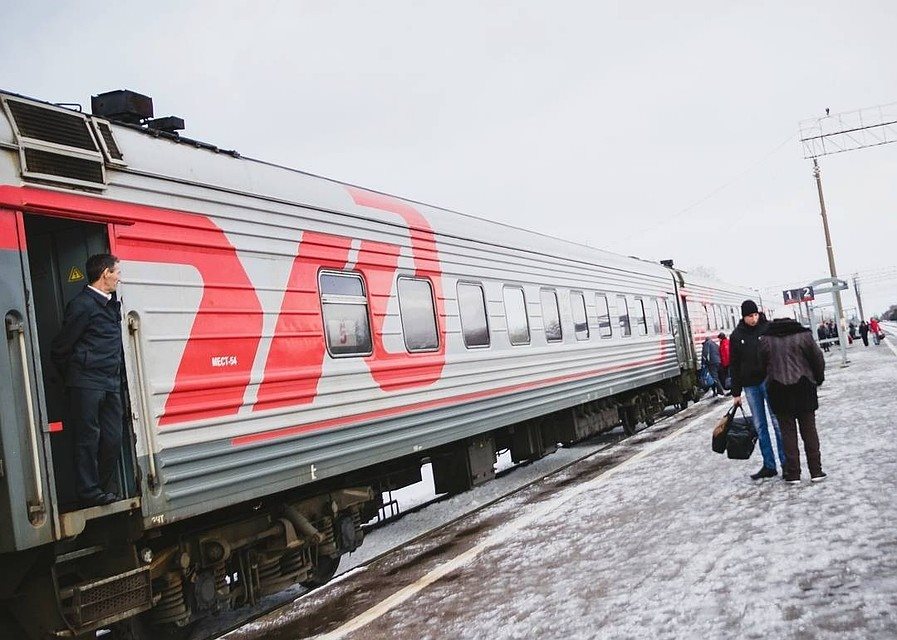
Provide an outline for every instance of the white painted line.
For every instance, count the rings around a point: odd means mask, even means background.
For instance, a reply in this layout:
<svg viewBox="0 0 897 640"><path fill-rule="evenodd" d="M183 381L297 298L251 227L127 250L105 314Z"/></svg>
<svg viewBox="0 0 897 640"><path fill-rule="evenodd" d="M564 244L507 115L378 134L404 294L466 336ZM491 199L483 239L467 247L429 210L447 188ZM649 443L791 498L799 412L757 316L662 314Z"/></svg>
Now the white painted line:
<svg viewBox="0 0 897 640"><path fill-rule="evenodd" d="M545 502L535 509L501 527L484 540L468 550L439 566L413 583L403 588L381 602L330 632L316 636L315 640L340 640L377 619L411 598L428 586L452 572L468 564L483 552L508 540L521 530L529 527L539 520L562 506L574 498L605 483L616 474L659 449L706 418L705 414L688 423L669 435L652 444L617 466L612 468L590 481L568 488L556 497Z"/></svg>

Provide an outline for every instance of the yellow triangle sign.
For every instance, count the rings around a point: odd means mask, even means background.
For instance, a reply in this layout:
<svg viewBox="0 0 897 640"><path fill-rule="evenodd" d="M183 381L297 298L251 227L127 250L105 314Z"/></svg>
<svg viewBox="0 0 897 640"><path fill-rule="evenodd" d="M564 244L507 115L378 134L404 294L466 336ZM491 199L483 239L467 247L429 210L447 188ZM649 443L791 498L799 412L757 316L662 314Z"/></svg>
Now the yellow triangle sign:
<svg viewBox="0 0 897 640"><path fill-rule="evenodd" d="M70 283L79 281L85 278L84 274L76 267L72 267L70 273L68 277L68 282Z"/></svg>

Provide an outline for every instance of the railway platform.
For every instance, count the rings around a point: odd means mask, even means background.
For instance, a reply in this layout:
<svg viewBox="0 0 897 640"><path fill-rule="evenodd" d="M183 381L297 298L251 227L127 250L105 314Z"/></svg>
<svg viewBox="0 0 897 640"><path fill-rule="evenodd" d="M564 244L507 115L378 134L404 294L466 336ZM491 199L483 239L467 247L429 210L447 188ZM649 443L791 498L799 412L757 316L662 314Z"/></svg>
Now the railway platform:
<svg viewBox="0 0 897 640"><path fill-rule="evenodd" d="M711 428L729 404L720 398L710 410L662 422L562 473L356 570L227 636L228 640L259 638L508 638L736 638L897 638L897 339L892 325L890 337L880 347L856 342L849 349L850 367L840 368L838 354L827 354L827 379L821 390L817 417L826 481L811 484L806 468L800 485L790 485L777 478L754 482L747 477L761 465L757 450L749 461L733 461L710 451Z"/></svg>

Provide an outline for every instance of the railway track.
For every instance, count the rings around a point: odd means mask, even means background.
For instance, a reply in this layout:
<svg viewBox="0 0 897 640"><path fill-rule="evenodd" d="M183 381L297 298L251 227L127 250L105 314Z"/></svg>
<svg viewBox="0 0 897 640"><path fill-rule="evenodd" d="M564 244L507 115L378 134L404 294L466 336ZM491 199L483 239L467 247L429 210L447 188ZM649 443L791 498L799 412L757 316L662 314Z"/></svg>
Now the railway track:
<svg viewBox="0 0 897 640"><path fill-rule="evenodd" d="M616 432L601 434L586 441L601 444L596 448L589 448L588 452L576 457L484 502L477 506L401 542L337 574L327 587L340 582L342 576L365 570L386 560L397 552L418 546L428 539L455 528L464 521L474 519L496 505L532 490L541 483L547 483L543 490L537 493L536 498L541 499L544 494L550 494L564 486L593 477L622 462L627 458L611 456L605 463L586 467L581 474L569 473L578 465L583 465L604 455L625 441L632 439L640 445L659 440L682 423L710 411L722 401L703 401L686 409L670 413L650 426L644 426L631 437ZM321 588L300 593L293 592L267 606L262 605L243 616L219 625L212 629L201 627L192 635L190 640L213 640L222 638L294 602L298 602L321 590ZM367 527L368 531L384 528L412 514L459 495L451 494L437 497ZM508 475L529 464L519 464L497 473L496 478ZM270 637L266 632L257 637ZM239 635L237 640L244 640L244 635Z"/></svg>

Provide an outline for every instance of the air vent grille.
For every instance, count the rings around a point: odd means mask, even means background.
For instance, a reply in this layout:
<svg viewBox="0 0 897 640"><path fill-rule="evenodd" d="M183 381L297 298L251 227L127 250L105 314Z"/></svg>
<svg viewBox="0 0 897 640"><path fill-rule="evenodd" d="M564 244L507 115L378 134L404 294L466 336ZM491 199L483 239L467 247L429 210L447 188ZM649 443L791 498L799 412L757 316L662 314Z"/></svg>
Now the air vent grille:
<svg viewBox="0 0 897 640"><path fill-rule="evenodd" d="M84 116L8 99L7 104L21 136L70 147L92 151L98 151L96 144L88 128L87 122Z"/></svg>
<svg viewBox="0 0 897 640"><path fill-rule="evenodd" d="M25 162L28 174L40 174L48 176L54 176L91 183L103 186L104 182L103 166L102 162L31 148L24 148L24 154Z"/></svg>
<svg viewBox="0 0 897 640"><path fill-rule="evenodd" d="M122 160L123 156L115 141L109 124L95 121L95 123L99 132L102 137L110 157L116 160Z"/></svg>

